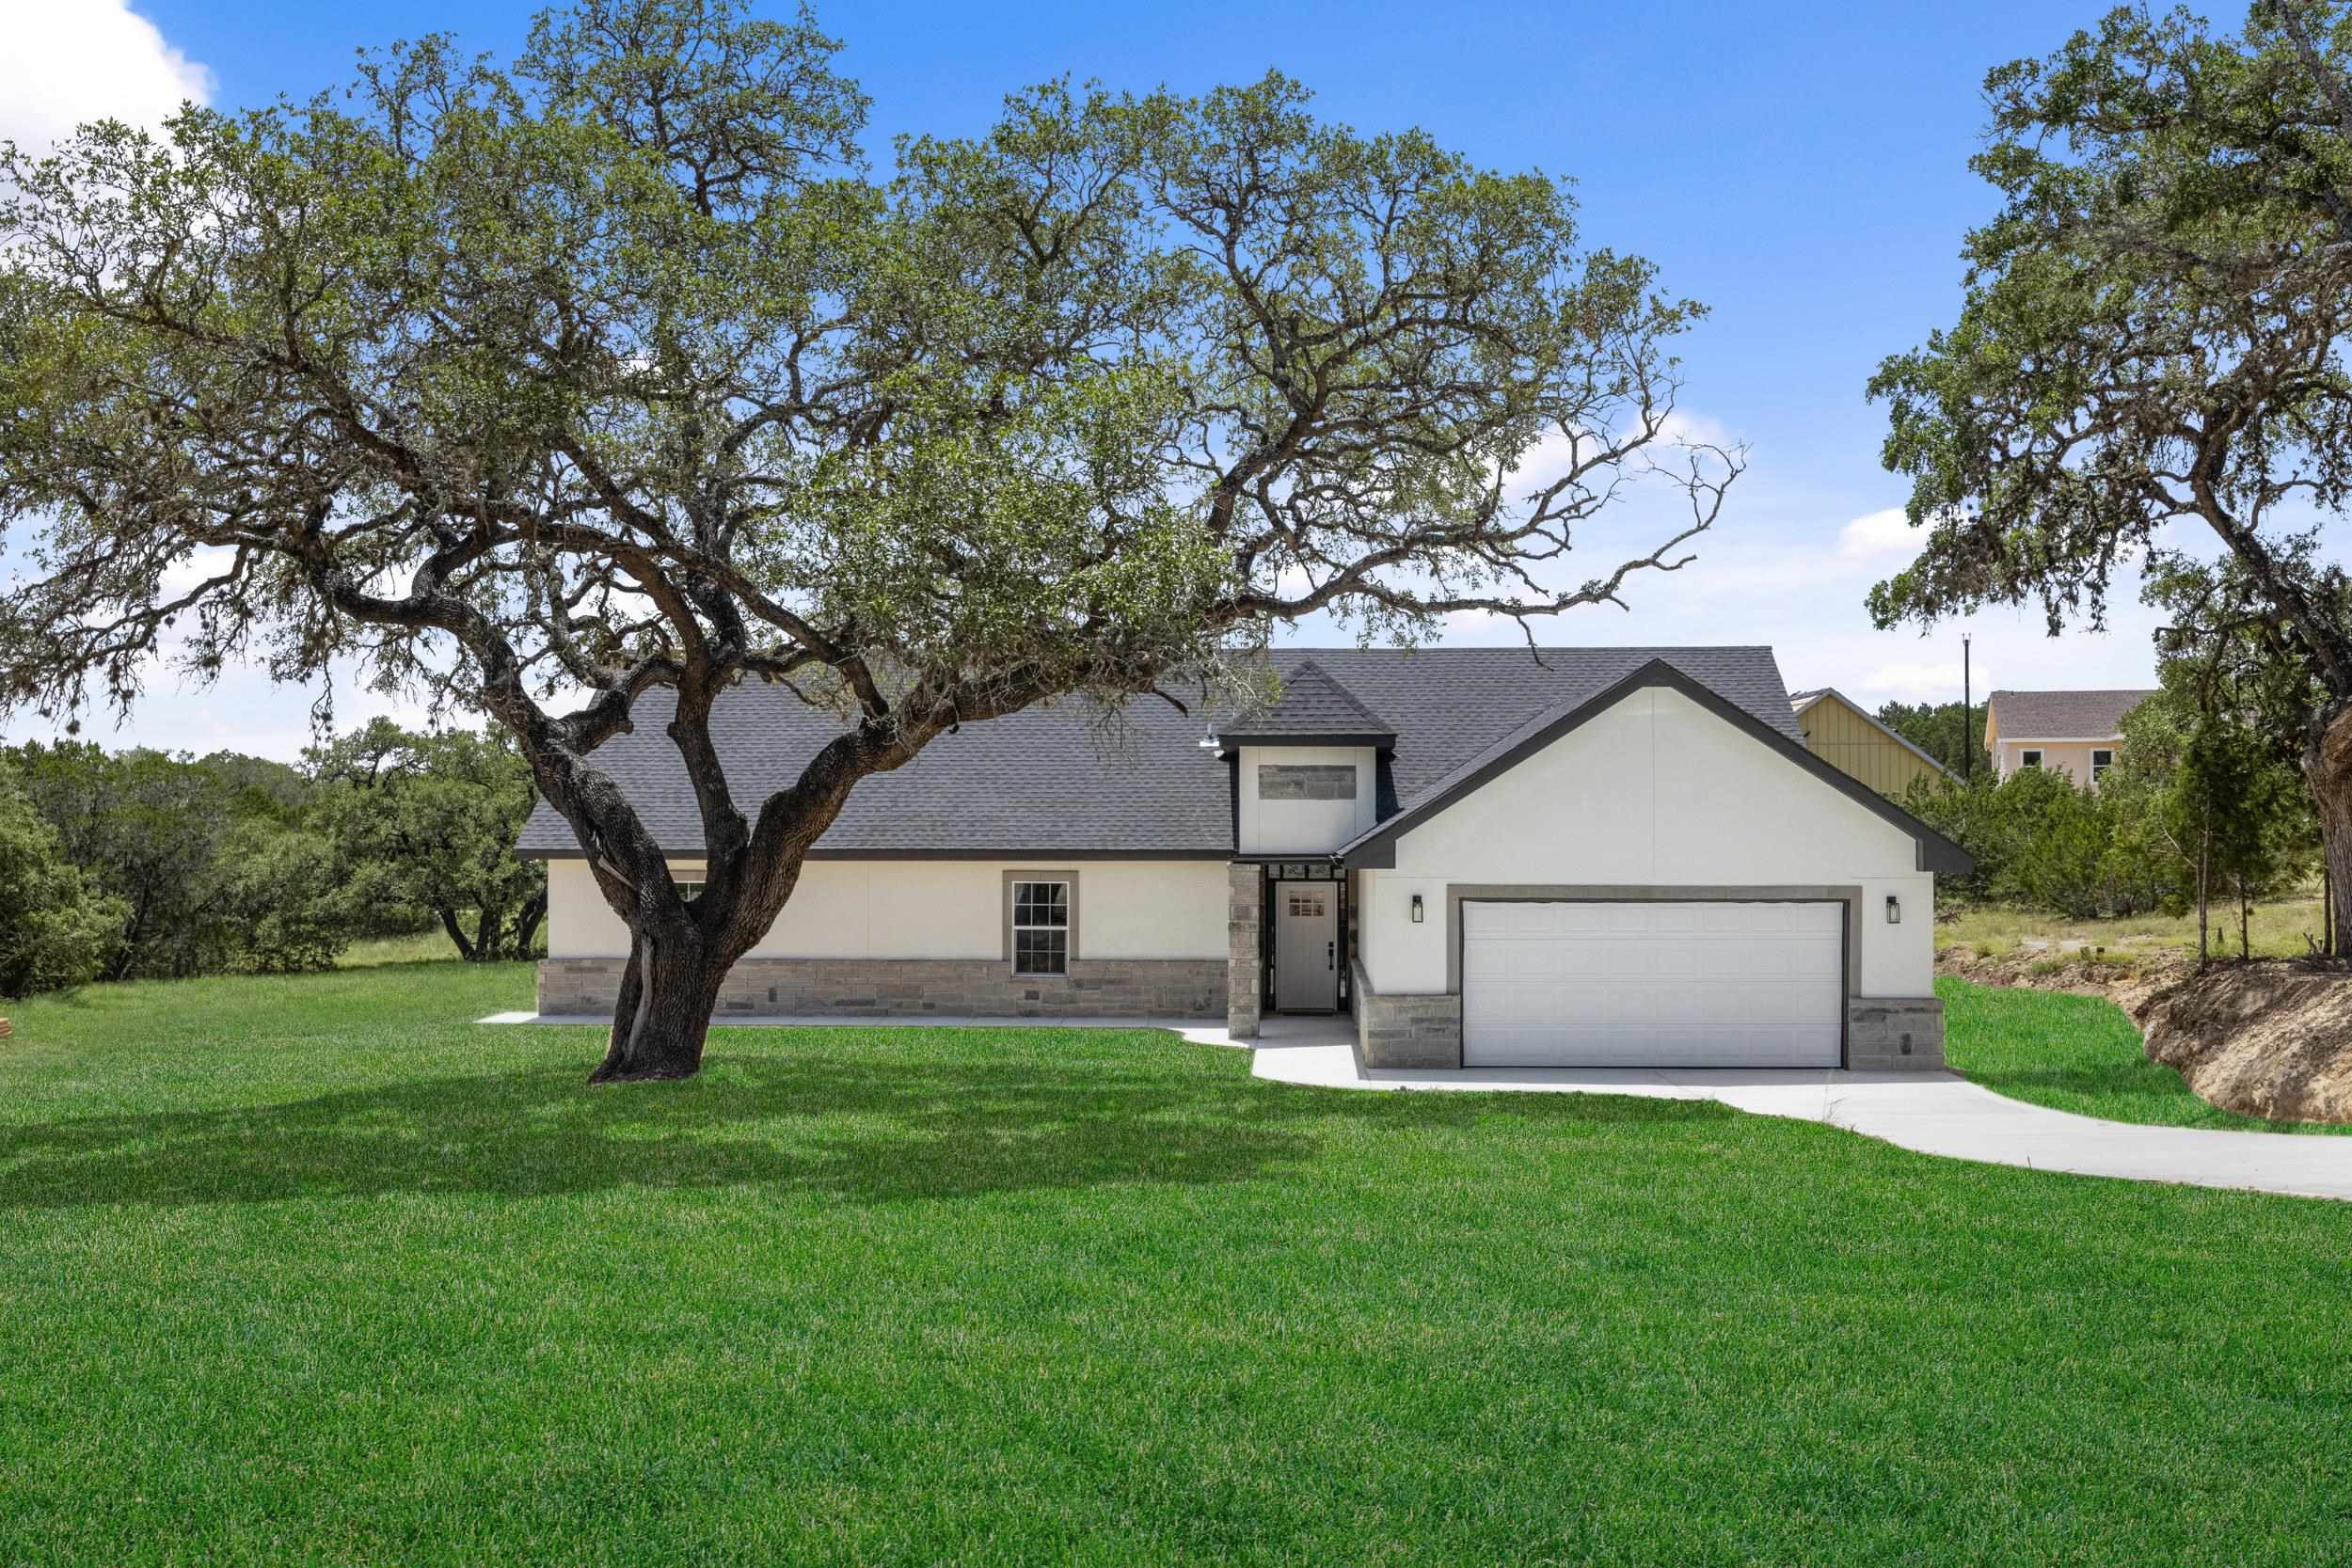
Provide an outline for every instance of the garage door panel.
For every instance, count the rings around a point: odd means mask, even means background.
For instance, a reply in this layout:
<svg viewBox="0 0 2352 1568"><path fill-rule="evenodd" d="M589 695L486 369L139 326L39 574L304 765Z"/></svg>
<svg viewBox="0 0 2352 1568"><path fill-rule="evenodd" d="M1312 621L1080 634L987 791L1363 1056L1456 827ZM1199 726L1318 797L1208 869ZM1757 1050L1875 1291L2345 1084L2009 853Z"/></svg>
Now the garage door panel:
<svg viewBox="0 0 2352 1568"><path fill-rule="evenodd" d="M1841 1060L1843 904L1661 900L1614 902L1467 901L1462 905L1465 1065L1470 1066L1821 1067Z"/></svg>

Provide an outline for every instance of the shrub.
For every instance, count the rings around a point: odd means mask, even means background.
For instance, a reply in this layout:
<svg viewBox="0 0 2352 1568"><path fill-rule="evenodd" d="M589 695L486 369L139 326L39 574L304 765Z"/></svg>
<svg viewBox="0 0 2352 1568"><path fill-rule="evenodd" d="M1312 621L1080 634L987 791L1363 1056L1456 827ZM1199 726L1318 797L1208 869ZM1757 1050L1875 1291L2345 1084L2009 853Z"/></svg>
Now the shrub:
<svg viewBox="0 0 2352 1568"><path fill-rule="evenodd" d="M0 996L20 997L39 991L71 988L95 978L103 968L126 914L120 903L91 891L79 870L65 859L56 833L8 777L0 774Z"/></svg>

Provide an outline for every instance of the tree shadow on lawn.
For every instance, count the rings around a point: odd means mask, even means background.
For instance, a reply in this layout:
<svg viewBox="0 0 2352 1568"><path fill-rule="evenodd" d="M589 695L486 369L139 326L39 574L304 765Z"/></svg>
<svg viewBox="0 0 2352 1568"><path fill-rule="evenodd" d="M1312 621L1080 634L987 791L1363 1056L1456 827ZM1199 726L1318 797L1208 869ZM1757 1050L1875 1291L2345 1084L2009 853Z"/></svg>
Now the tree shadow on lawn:
<svg viewBox="0 0 2352 1568"><path fill-rule="evenodd" d="M1138 1072L1134 1062L1098 1058L1063 1064L925 1061L912 1054L891 1061L730 1056L693 1081L590 1090L576 1065L409 1082L272 1104L139 1116L114 1116L0 1129L0 1208L39 1209L134 1203L167 1207L409 1193L536 1196L628 1188L693 1189L753 1185L822 1193L863 1203L1128 1183L1195 1184L1243 1181L1303 1165L1349 1123L1423 1131L1503 1116L1557 1122L1570 1137L1616 1125L1718 1120L1736 1114L1713 1102L1577 1095L1416 1094L1301 1089L1184 1069Z"/></svg>

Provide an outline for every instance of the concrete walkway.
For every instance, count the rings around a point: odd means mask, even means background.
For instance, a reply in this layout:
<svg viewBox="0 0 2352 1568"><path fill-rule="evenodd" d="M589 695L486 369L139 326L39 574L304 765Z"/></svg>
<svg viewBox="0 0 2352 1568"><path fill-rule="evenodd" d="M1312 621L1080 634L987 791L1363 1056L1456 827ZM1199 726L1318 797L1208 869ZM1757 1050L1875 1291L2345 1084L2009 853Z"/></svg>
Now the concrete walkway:
<svg viewBox="0 0 2352 1568"><path fill-rule="evenodd" d="M1716 1101L1744 1112L1818 1121L1927 1154L2074 1174L2352 1201L2352 1137L2200 1130L2128 1124L2074 1115L2003 1097L1954 1074L1799 1070L1545 1069L1433 1071L1360 1069L1352 1042L1302 1039L1295 1043L1270 1040L1252 1059L1255 1076L1290 1084L1351 1089L1593 1093Z"/></svg>
<svg viewBox="0 0 2352 1568"><path fill-rule="evenodd" d="M1269 1016L1256 1038L1234 1039L1220 1021L929 1017L882 1019L775 1016L724 1018L723 1026L830 1027L940 1026L1160 1028L1197 1043L1249 1049L1255 1076L1271 1082L1344 1089L1578 1093L1712 1100L1751 1114L1813 1120L1931 1155L2068 1173L2352 1201L2352 1137L2210 1131L2121 1123L2059 1112L1997 1095L1951 1073L1867 1073L1840 1070L1547 1069L1423 1071L1362 1069L1358 1067L1353 1022L1346 1018ZM608 1020L516 1013L492 1014L484 1023L608 1024Z"/></svg>

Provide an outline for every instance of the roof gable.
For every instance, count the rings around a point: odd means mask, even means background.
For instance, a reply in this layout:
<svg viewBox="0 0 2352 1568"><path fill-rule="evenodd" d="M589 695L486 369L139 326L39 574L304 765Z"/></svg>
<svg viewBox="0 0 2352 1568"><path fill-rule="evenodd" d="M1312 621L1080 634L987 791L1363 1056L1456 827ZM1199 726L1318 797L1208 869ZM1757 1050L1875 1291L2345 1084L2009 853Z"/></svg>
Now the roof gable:
<svg viewBox="0 0 2352 1568"><path fill-rule="evenodd" d="M1883 722L1867 710L1834 688L1823 688L1791 694L1792 712L1800 716L1823 700L1835 701L1889 740L1901 747L1947 778L1953 776L1950 769L1921 748Z"/></svg>
<svg viewBox="0 0 2352 1568"><path fill-rule="evenodd" d="M1282 678L1282 694L1274 705L1239 716L1217 729L1217 740L1226 745L1252 744L1368 745L1386 750L1394 745L1397 731L1369 709L1310 657Z"/></svg>
<svg viewBox="0 0 2352 1568"><path fill-rule="evenodd" d="M1608 688L1530 722L1494 743L1404 808L1336 852L1349 867L1392 867L1396 839L1530 756L1637 692L1661 686L1672 689L1912 836L1916 846L1919 870L1961 874L1974 869L1973 858L1956 843L1788 736L1659 657L1648 662Z"/></svg>

